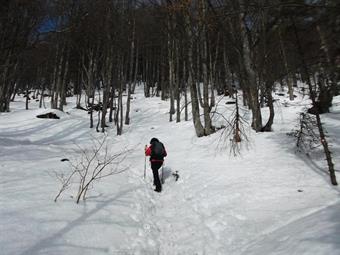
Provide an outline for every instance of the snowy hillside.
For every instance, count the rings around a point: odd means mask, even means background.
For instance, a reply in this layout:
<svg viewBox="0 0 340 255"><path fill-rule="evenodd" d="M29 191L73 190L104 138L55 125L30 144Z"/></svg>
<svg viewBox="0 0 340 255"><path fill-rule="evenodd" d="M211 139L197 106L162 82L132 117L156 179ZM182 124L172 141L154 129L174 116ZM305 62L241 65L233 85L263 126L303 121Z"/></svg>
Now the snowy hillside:
<svg viewBox="0 0 340 255"><path fill-rule="evenodd" d="M130 150L118 168L128 168L123 173L100 180L89 190L88 199L76 205L74 197L76 185L64 192L56 203L53 201L61 186L54 173L70 172L70 162L60 160L67 157L72 162L80 158L79 148L90 148L93 140L102 138L103 134L90 129L86 111L74 109L74 100L69 98L65 113L55 111L61 119L39 119L34 116L49 110L39 108L32 102L28 111L24 110L24 99L18 97L12 105L12 112L0 114L0 255L50 255L153 254L170 255L185 254L230 255L249 254L263 255L270 254L340 254L340 199L339 188L330 185L324 156L318 151L308 157L295 152L295 140L287 135L295 126L298 111L307 103L301 99L284 105L284 96L276 104L276 115L272 133L255 133L249 130L250 142L248 149L243 148L241 156L233 157L228 151L221 151L220 131L208 137L196 138L191 122L168 122L168 103L156 98L144 98L141 91L133 97L131 115L131 126L124 126L123 136L116 136L114 128L108 129L109 154ZM166 178L162 193L153 192L151 170L147 163L147 177L143 179L145 159L144 147L152 137L158 137L165 145L168 152L164 169ZM336 170L340 165L340 98L336 98L331 114L321 116L328 132ZM221 102L220 111L230 113L233 106ZM180 177L176 183L170 173L179 171Z"/></svg>

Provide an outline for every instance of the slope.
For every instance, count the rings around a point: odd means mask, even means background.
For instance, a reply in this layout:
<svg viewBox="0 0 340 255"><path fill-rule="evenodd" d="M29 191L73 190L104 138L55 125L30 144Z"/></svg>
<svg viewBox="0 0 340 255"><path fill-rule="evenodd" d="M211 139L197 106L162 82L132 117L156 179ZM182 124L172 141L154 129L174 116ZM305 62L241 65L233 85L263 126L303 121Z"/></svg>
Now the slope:
<svg viewBox="0 0 340 255"><path fill-rule="evenodd" d="M219 150L220 132L208 137L196 138L191 122L168 123L168 102L163 102L156 98L144 98L141 89L133 98L131 114L132 124L124 128L124 135L116 136L113 127L107 131L110 154L126 150L130 151L121 166L129 169L122 174L111 176L96 183L90 191L88 200L77 205L74 202L72 189L66 192L58 203L54 203L53 199L60 187L53 173L69 171L69 165L59 159L66 157L72 160L80 156L77 147L90 148L92 139L99 138L103 135L88 128L88 117L86 112L73 109L74 101L70 100L66 113L56 112L61 116L60 120L36 120L35 115L47 110L23 110L23 101L16 102L12 113L2 113L0 117L1 170L0 219L0 245L4 255L17 254L176 254L276 254L278 246L282 254L290 254L294 251L305 252L315 250L314 254L328 254L332 251L336 252L339 246L335 239L316 238L307 243L302 241L306 236L295 233L312 226L315 234L326 223L325 237L338 233L338 225L329 223L329 217L318 217L325 212L332 213L339 204L339 190L330 186L327 175L319 169L325 169L325 163L321 157L313 161L295 153L293 140L285 135L294 125L297 113L305 102L301 100L284 108L279 102L276 106L278 115L274 127L274 132L256 134L249 130L251 141L249 150L243 150L241 156L234 158L227 152ZM179 171L181 177L178 182L173 182L171 177L167 178L162 194L153 193L151 172L147 164L147 178L143 180L144 162L144 146L153 137L158 137L165 145L169 154L165 163L165 172ZM335 112L326 117L328 128L333 136L332 143L336 151L339 147L337 130L338 117ZM220 110L228 114L232 110L222 103ZM292 246L292 238L286 238L291 233L298 238ZM312 223L317 218L321 220L319 224ZM340 218L334 216L332 221Z"/></svg>

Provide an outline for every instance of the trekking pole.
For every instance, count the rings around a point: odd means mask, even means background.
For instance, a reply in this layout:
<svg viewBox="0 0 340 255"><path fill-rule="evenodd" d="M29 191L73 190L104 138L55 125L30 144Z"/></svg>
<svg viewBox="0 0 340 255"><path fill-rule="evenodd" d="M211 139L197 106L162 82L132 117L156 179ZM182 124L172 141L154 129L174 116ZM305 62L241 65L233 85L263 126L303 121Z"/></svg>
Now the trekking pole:
<svg viewBox="0 0 340 255"><path fill-rule="evenodd" d="M146 177L146 154L145 156L144 169L144 180ZM145 147L145 151L147 147L147 146L146 144ZM144 153L145 155L145 152Z"/></svg>

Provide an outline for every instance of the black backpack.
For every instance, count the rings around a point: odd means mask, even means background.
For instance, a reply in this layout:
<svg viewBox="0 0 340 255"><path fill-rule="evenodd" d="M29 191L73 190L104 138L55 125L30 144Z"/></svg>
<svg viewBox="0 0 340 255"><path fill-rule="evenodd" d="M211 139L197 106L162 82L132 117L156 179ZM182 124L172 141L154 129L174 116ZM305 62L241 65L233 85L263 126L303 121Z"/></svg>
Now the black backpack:
<svg viewBox="0 0 340 255"><path fill-rule="evenodd" d="M165 148L164 150L164 145L160 142L155 141L155 142L152 143L151 148L151 155L150 159L163 160L164 158L164 154Z"/></svg>

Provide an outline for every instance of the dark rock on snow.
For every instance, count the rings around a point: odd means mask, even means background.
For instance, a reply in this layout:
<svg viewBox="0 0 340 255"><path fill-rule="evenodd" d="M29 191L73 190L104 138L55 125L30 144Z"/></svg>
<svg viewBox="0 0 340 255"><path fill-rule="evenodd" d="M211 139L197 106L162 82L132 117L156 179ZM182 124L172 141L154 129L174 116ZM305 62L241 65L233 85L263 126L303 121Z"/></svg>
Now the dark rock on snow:
<svg viewBox="0 0 340 255"><path fill-rule="evenodd" d="M51 112L43 114L41 114L36 116L37 118L41 118L56 119L60 119L60 117L58 117L55 113Z"/></svg>

